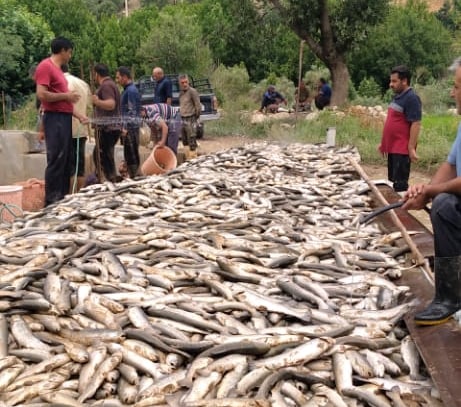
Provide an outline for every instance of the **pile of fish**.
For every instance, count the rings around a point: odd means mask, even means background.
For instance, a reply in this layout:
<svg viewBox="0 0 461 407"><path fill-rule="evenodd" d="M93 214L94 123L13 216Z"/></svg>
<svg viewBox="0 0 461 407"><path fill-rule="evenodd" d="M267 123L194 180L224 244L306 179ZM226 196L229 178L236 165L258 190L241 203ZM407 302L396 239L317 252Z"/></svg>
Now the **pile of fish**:
<svg viewBox="0 0 461 407"><path fill-rule="evenodd" d="M367 185L354 171L350 159L361 159L353 147L335 148L319 145L257 143L197 158L164 175L90 186L39 212L26 214L0 233L0 406L183 406L187 407L284 406L441 406L438 394L401 319L412 305L408 288L394 283L407 266L404 248L396 246L400 233L384 233L376 223L358 226L360 214L371 211Z"/></svg>

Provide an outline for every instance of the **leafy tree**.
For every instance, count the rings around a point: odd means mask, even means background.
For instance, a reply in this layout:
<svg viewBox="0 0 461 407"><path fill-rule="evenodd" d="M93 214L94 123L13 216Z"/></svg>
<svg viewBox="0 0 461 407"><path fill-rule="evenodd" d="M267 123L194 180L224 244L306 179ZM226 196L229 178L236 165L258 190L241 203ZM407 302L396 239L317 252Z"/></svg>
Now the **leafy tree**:
<svg viewBox="0 0 461 407"><path fill-rule="evenodd" d="M74 51L71 63L71 71L75 74L81 75L83 74L88 81L90 61L94 60L99 55L99 28L95 17L88 8L86 0L48 0L44 2L40 0L21 0L32 12L41 16L49 25L55 36L64 36L70 39L74 44Z"/></svg>
<svg viewBox="0 0 461 407"><path fill-rule="evenodd" d="M460 28L461 20L461 0L445 0L443 5L435 14L438 20L448 29L453 32Z"/></svg>
<svg viewBox="0 0 461 407"><path fill-rule="evenodd" d="M278 13L268 10L263 13L254 7L252 0L242 0L237 2L232 0L204 0L199 12L201 24L205 39L209 44L216 62L228 66L234 66L243 62L250 76L251 80L256 81L264 79L271 73L288 77L295 81L298 75L298 64L299 39L291 30L287 30L286 25ZM304 52L304 66L309 65L313 60L312 56Z"/></svg>
<svg viewBox="0 0 461 407"><path fill-rule="evenodd" d="M141 70L147 73L151 73L152 67L157 65L162 66L165 72L169 73L178 72L182 72L197 76L207 76L212 66L211 53L208 46L202 39L201 27L197 22L196 16L189 12L187 8L178 8L169 7L162 9L156 22L151 28L150 32L142 42L137 54L137 59L141 61Z"/></svg>
<svg viewBox="0 0 461 407"><path fill-rule="evenodd" d="M436 18L421 2L409 3L405 7L397 6L392 7L386 21L382 24L370 30L368 39L365 44L350 55L349 64L351 70L353 82L358 85L363 79L368 77L373 78L380 86L383 92L388 88L389 80L389 71L393 66L404 64L408 66L413 74L412 83L425 83L431 78L437 78L444 72L451 59L450 52L451 37L449 33Z"/></svg>
<svg viewBox="0 0 461 407"><path fill-rule="evenodd" d="M28 11L27 8L21 5L14 0L0 0L0 33L2 36L2 46L0 50L0 89L12 97L17 100L22 96L32 90L34 85L30 77L29 71L34 64L49 53L50 42L53 36L46 22L39 16Z"/></svg>
<svg viewBox="0 0 461 407"><path fill-rule="evenodd" d="M331 73L332 84L333 88L332 104L339 105L343 104L347 98L350 75L347 64L347 54L365 40L368 30L383 20L388 10L389 0L350 0L346 1L334 0L265 0L268 4L272 5L281 15L294 32L302 39L306 41L307 45L317 58L325 64Z"/></svg>
<svg viewBox="0 0 461 407"><path fill-rule="evenodd" d="M124 9L125 4L125 0L84 0L86 7L91 13L99 18L102 16L108 16L122 13Z"/></svg>
<svg viewBox="0 0 461 407"><path fill-rule="evenodd" d="M137 51L149 35L151 28L156 25L159 14L157 7L143 7L129 14L128 18L124 18L120 20L120 26L127 45L127 52L119 57L119 65L129 66L133 68L135 76L139 76L145 74L150 74L152 70L152 67L145 72L143 66L146 57Z"/></svg>

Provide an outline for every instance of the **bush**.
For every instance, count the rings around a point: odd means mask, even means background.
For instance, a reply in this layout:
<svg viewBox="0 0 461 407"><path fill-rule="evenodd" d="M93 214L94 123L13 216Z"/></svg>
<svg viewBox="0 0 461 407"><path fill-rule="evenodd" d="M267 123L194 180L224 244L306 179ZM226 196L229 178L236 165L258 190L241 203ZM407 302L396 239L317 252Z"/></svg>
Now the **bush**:
<svg viewBox="0 0 461 407"><path fill-rule="evenodd" d="M381 98L381 91L380 87L376 81L372 78L364 78L360 83L358 88L357 91L359 95L363 97L376 98Z"/></svg>
<svg viewBox="0 0 461 407"><path fill-rule="evenodd" d="M242 64L228 68L223 65L219 65L212 74L210 79L220 104L224 106L236 103L241 103L240 100L247 97L248 92L251 87L249 80L249 75L244 65Z"/></svg>
<svg viewBox="0 0 461 407"><path fill-rule="evenodd" d="M419 96L420 96L424 112L429 113L442 113L455 106L454 102L450 95L451 93L452 81L446 80L439 81L430 83L424 86L416 85L415 90Z"/></svg>

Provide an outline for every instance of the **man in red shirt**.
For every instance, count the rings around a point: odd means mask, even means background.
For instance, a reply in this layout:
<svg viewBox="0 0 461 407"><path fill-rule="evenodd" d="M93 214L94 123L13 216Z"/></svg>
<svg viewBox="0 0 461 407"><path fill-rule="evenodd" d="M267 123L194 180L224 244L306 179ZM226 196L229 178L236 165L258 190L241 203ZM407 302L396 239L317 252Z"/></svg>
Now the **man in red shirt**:
<svg viewBox="0 0 461 407"><path fill-rule="evenodd" d="M388 179L393 182L393 187L396 192L402 193L407 191L411 162L417 160L416 148L421 126L422 109L421 102L419 97L410 86L411 74L406 66L401 65L392 69L390 77L390 88L394 91L395 95L389 106L386 120L383 131L382 138L379 150L383 155L387 157L388 165Z"/></svg>
<svg viewBox="0 0 461 407"><path fill-rule="evenodd" d="M46 142L47 166L45 172L45 205L49 205L62 199L69 192L69 179L71 174L70 157L72 150L72 114L84 124L88 122L88 118L74 111L74 103L78 101L80 96L77 91L69 92L67 81L61 69L61 65L68 64L71 58L73 49L73 43L66 38L58 37L51 41L51 56L41 61L36 69L34 77L36 84L36 94L40 101L43 112L43 122Z"/></svg>

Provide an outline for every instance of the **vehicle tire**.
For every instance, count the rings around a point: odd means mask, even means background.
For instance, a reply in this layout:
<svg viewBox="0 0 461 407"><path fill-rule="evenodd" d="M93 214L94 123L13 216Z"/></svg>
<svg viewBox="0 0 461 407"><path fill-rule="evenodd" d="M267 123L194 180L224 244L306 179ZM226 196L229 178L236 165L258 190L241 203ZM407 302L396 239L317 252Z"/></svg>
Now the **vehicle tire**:
<svg viewBox="0 0 461 407"><path fill-rule="evenodd" d="M196 138L198 139L202 139L204 135L204 125L201 121L197 126L196 133Z"/></svg>

